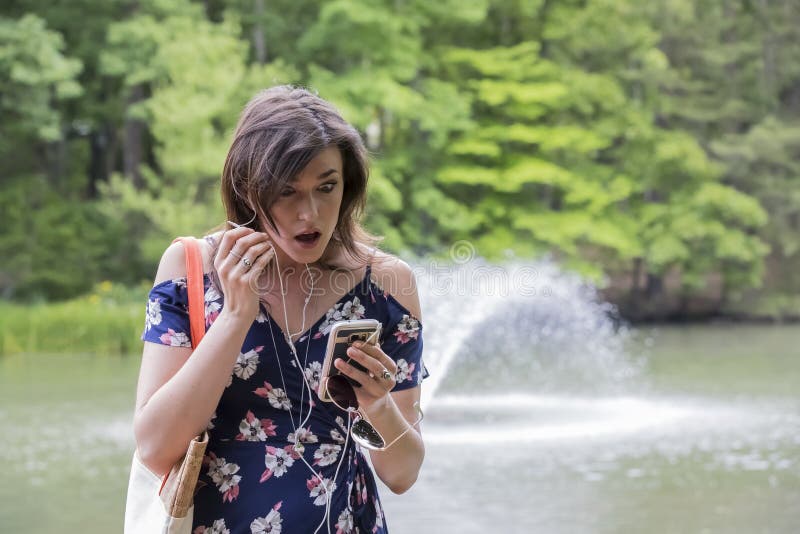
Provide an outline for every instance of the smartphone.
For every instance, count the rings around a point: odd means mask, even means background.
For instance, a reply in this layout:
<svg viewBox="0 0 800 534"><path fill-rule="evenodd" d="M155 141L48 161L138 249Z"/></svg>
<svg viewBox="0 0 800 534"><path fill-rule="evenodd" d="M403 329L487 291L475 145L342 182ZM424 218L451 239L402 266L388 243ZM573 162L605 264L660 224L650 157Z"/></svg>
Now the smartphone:
<svg viewBox="0 0 800 534"><path fill-rule="evenodd" d="M318 395L322 401L331 402L326 386L328 377L341 374L332 363L339 357L357 369L366 372L366 369L347 355L346 351L355 341L362 341L373 345L378 343L382 326L380 322L374 319L360 319L358 320L340 321L333 324L329 333L329 337L321 374ZM356 387L360 387L359 383L349 377L345 376L348 381Z"/></svg>

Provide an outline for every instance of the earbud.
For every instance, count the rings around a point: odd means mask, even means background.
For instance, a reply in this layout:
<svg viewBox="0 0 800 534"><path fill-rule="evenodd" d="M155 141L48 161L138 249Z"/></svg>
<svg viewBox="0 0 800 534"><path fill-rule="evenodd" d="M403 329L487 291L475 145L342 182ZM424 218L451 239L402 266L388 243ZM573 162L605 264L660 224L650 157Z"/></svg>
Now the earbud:
<svg viewBox="0 0 800 534"><path fill-rule="evenodd" d="M299 428L303 428L310 417L313 408L312 399L312 389L299 360L296 348L292 339L292 334L283 333L290 347L296 364L303 380L302 382L299 427L295 428L295 442L292 449L300 456L302 461L325 488L325 495L326 499L325 512L322 520L314 532L316 534L325 525L329 534L331 533L330 522L330 509L332 502L332 497L330 489L322 475L314 470L312 466L305 460L304 453L305 447L298 432ZM335 483L346 456L345 451L349 442L351 419L349 416L344 446L340 452L340 457L331 483ZM314 291L314 279L307 264L304 264L311 280L311 288L305 299L302 323L300 333L305 332L305 311ZM288 330L288 315L286 310L285 295L277 256L275 256L276 266L278 273L278 279L281 285L281 295L286 326ZM304 393L308 387L309 401L309 410L304 419L302 410ZM310 339L306 349L306 357L310 343Z"/></svg>

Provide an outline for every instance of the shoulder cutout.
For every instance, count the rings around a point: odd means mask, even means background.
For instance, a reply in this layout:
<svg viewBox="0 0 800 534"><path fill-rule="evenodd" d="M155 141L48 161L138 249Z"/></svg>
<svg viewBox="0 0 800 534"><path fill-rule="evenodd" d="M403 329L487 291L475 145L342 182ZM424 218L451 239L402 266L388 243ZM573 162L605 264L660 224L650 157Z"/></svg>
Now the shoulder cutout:
<svg viewBox="0 0 800 534"><path fill-rule="evenodd" d="M160 261L154 283L156 285L167 280L184 277L186 276L186 270L184 246L181 242L172 243L165 251ZM204 272L209 272L211 263L211 249L209 244L203 239L196 239L200 247L201 253L203 258Z"/></svg>
<svg viewBox="0 0 800 534"><path fill-rule="evenodd" d="M372 264L372 279L383 289L391 295L417 319L421 321L421 309L415 276L412 269L405 261L384 252L376 252Z"/></svg>

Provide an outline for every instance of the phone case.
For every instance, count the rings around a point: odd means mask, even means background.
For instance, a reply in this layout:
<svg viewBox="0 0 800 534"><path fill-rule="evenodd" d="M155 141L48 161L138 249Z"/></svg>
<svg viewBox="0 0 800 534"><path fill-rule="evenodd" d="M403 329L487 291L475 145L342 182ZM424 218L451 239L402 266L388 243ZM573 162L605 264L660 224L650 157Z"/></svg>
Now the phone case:
<svg viewBox="0 0 800 534"><path fill-rule="evenodd" d="M355 341L367 341L372 338L371 344L377 344L381 333L382 324L374 319L359 319L361 320L340 321L332 325L329 337L318 388L318 396L322 401L332 402L327 393L326 384L329 376L341 374L337 368L332 364L336 358L341 358L351 365L363 371L367 371L360 364L354 361L347 355L346 350ZM357 383L348 377L344 377L353 384L357 386Z"/></svg>

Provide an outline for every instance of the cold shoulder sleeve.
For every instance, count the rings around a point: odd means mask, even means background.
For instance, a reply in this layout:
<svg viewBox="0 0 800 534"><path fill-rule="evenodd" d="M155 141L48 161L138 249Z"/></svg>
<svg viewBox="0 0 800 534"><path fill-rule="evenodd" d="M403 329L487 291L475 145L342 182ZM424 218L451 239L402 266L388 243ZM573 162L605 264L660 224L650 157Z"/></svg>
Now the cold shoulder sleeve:
<svg viewBox="0 0 800 534"><path fill-rule="evenodd" d="M398 391L415 387L421 384L423 379L429 375L422 358L423 346L423 331L421 322L416 318L390 294L385 294L388 316L384 326L381 344L383 351L397 363L396 385L393 391Z"/></svg>
<svg viewBox="0 0 800 534"><path fill-rule="evenodd" d="M156 285L150 291L147 305L144 330L141 337L142 340L165 345L191 348L190 331L190 324L188 310L188 296L185 277L167 280Z"/></svg>

